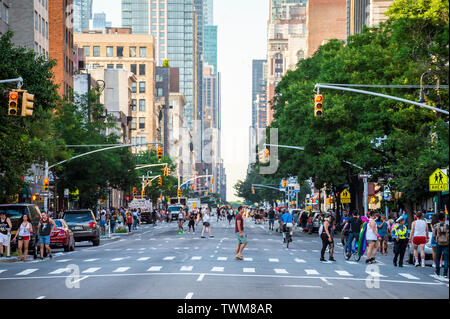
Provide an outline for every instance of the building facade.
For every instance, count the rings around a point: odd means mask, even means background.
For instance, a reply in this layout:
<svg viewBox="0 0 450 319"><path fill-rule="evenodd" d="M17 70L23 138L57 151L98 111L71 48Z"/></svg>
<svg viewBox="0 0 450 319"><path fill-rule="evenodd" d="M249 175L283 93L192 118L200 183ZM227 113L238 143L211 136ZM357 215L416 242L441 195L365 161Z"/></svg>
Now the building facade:
<svg viewBox="0 0 450 319"><path fill-rule="evenodd" d="M106 20L106 14L104 13L94 13L93 16L93 30L98 30L105 31L105 28L110 28L112 24L111 22L107 21Z"/></svg>
<svg viewBox="0 0 450 319"><path fill-rule="evenodd" d="M361 32L364 26L372 27L377 25L382 22L385 22L388 18L385 13L389 8L393 1L394 0L346 0L347 16L347 36L349 36Z"/></svg>
<svg viewBox="0 0 450 319"><path fill-rule="evenodd" d="M157 137L158 113L155 107L154 89L155 71L154 44L152 36L144 35L131 34L131 29L121 28L106 28L105 34L100 33L93 31L74 35L74 41L77 46L84 49L86 57L86 69L90 72L100 68L107 69L125 69L136 75L136 82L132 83L131 113L132 119L131 126L132 132L131 137L131 141L137 143L148 143L157 141ZM144 151L154 147L150 145L133 148L133 152Z"/></svg>
<svg viewBox="0 0 450 319"><path fill-rule="evenodd" d="M81 33L86 30L89 30L90 22L92 18L92 8L93 0L73 0L73 27L74 33Z"/></svg>
<svg viewBox="0 0 450 319"><path fill-rule="evenodd" d="M9 29L9 16L10 4L10 0L0 0L0 36L6 33Z"/></svg>
<svg viewBox="0 0 450 319"><path fill-rule="evenodd" d="M216 75L218 70L217 67L217 38L218 26L208 25L204 27L204 41L203 56L204 62L214 67L213 72Z"/></svg>

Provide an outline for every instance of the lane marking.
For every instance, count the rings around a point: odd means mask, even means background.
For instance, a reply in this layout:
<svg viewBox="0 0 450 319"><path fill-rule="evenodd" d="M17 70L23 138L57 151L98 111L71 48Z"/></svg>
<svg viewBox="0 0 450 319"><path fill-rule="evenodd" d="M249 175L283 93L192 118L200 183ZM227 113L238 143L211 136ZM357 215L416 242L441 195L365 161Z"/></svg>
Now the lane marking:
<svg viewBox="0 0 450 319"><path fill-rule="evenodd" d="M91 259L87 259L83 261L85 262L90 262L95 261L100 259L98 258L93 258Z"/></svg>
<svg viewBox="0 0 450 319"><path fill-rule="evenodd" d="M67 268L60 268L56 270L49 273L50 274L59 274L63 273L67 271Z"/></svg>
<svg viewBox="0 0 450 319"><path fill-rule="evenodd" d="M342 276L354 276L346 271L340 270L339 270L334 271L339 275Z"/></svg>
<svg viewBox="0 0 450 319"><path fill-rule="evenodd" d="M247 257L243 259L245 260L243 261L253 261L253 258Z"/></svg>
<svg viewBox="0 0 450 319"><path fill-rule="evenodd" d="M40 296L35 299L44 299L46 297L44 296Z"/></svg>
<svg viewBox="0 0 450 319"><path fill-rule="evenodd" d="M280 274L288 274L288 272L284 269L274 269L275 273Z"/></svg>
<svg viewBox="0 0 450 319"><path fill-rule="evenodd" d="M224 271L224 267L213 267L211 270L211 271L216 272L222 272Z"/></svg>
<svg viewBox="0 0 450 319"><path fill-rule="evenodd" d="M113 271L114 272L119 273L127 271L127 270L131 268L129 267L120 267Z"/></svg>
<svg viewBox="0 0 450 319"><path fill-rule="evenodd" d="M83 273L92 273L97 271L102 268L100 267L91 267L93 268L88 268L88 269L82 272Z"/></svg>
<svg viewBox="0 0 450 319"><path fill-rule="evenodd" d="M243 272L248 273L255 273L255 268L243 268Z"/></svg>
<svg viewBox="0 0 450 319"><path fill-rule="evenodd" d="M186 295L185 299L191 299L193 295L193 293L191 292Z"/></svg>
<svg viewBox="0 0 450 319"><path fill-rule="evenodd" d="M182 266L180 269L180 271L192 271L193 267L194 266Z"/></svg>
<svg viewBox="0 0 450 319"><path fill-rule="evenodd" d="M200 256L195 256L190 259L192 260L200 260L203 258Z"/></svg>
<svg viewBox="0 0 450 319"><path fill-rule="evenodd" d="M303 285L282 285L285 287L300 288L322 288L321 286L317 286Z"/></svg>
<svg viewBox="0 0 450 319"><path fill-rule="evenodd" d="M138 259L136 260L138 261L146 261L150 259L152 257L142 257Z"/></svg>
<svg viewBox="0 0 450 319"><path fill-rule="evenodd" d="M346 263L356 265L354 264L358 264L358 262L352 261L346 261Z"/></svg>
<svg viewBox="0 0 450 319"><path fill-rule="evenodd" d="M366 273L374 277L388 277L381 274L378 272L374 272L366 271Z"/></svg>
<svg viewBox="0 0 450 319"><path fill-rule="evenodd" d="M72 282L72 283L76 283L88 278L90 276L85 276L81 278Z"/></svg>
<svg viewBox="0 0 450 319"><path fill-rule="evenodd" d="M400 273L398 274L408 279L417 280L419 280L419 278L414 276L410 274L404 273Z"/></svg>
<svg viewBox="0 0 450 319"><path fill-rule="evenodd" d="M306 261L302 259L295 258L295 261L298 263L306 263Z"/></svg>
<svg viewBox="0 0 450 319"><path fill-rule="evenodd" d="M154 266L150 267L147 271L160 271L162 267L163 266Z"/></svg>
<svg viewBox="0 0 450 319"><path fill-rule="evenodd" d="M319 275L319 273L314 269L305 269L305 272L309 275Z"/></svg>
<svg viewBox="0 0 450 319"><path fill-rule="evenodd" d="M73 259L64 259L60 260L56 261L56 262L61 263L70 261Z"/></svg>
<svg viewBox="0 0 450 319"><path fill-rule="evenodd" d="M16 274L16 276L24 276L32 273L38 270L39 269L28 269L26 270L25 270L21 272Z"/></svg>
<svg viewBox="0 0 450 319"><path fill-rule="evenodd" d="M220 261L225 261L229 258L227 257L218 257L217 260Z"/></svg>
<svg viewBox="0 0 450 319"><path fill-rule="evenodd" d="M163 258L163 260L172 260L176 257L174 256L170 256Z"/></svg>
<svg viewBox="0 0 450 319"><path fill-rule="evenodd" d="M202 281L204 279L205 275L206 274L200 274L200 275L197 279L197 281Z"/></svg>
<svg viewBox="0 0 450 319"><path fill-rule="evenodd" d="M0 273L2 273L6 271L7 270L0 270Z"/></svg>
<svg viewBox="0 0 450 319"><path fill-rule="evenodd" d="M279 259L275 258L269 258L269 262L279 262Z"/></svg>
<svg viewBox="0 0 450 319"><path fill-rule="evenodd" d="M321 279L320 277L321 280L327 284L327 285L331 286L334 285L327 280L327 279L322 277Z"/></svg>
<svg viewBox="0 0 450 319"><path fill-rule="evenodd" d="M120 261L125 259L126 258L128 257L120 257L118 258L114 258L110 260L113 261Z"/></svg>

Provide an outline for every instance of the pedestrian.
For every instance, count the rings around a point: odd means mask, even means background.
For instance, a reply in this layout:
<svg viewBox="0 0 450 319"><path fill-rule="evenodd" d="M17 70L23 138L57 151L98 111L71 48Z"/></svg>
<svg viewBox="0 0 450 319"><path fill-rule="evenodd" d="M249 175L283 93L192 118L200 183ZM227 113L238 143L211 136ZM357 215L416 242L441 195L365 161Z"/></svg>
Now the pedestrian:
<svg viewBox="0 0 450 319"><path fill-rule="evenodd" d="M340 220L341 238L341 242L344 247L345 247L350 231L350 225L347 223L350 218L350 217L347 210L344 210L343 215Z"/></svg>
<svg viewBox="0 0 450 319"><path fill-rule="evenodd" d="M445 213L439 213L439 223L434 226L433 232L436 239L437 245L436 260L435 258L436 268L435 274L440 277L440 270L441 266L440 264L441 256L443 256L444 268L443 276L448 279L448 266L449 244L449 227L448 223L445 223Z"/></svg>
<svg viewBox="0 0 450 319"><path fill-rule="evenodd" d="M400 216L397 220L397 224L393 227L392 231L395 238L394 241L394 254L393 263L396 268L398 260L398 267L403 267L403 261L406 249L408 244L407 229L406 225L404 223L404 218Z"/></svg>
<svg viewBox="0 0 450 319"><path fill-rule="evenodd" d="M352 252L352 247L354 238L355 239L357 243L359 238L362 222L360 218L359 217L359 213L357 209L352 212L352 216L344 226L344 228L348 227L347 224L349 225L349 234L346 245L347 257L351 256Z"/></svg>
<svg viewBox="0 0 450 319"><path fill-rule="evenodd" d="M104 210L102 212L101 210L100 217L100 224L101 232L104 236L106 233L105 229L106 223L106 214Z"/></svg>
<svg viewBox="0 0 450 319"><path fill-rule="evenodd" d="M5 211L3 210L1 211L0 212L0 257L3 257L4 251L4 249L8 247L9 243L8 242L8 232L11 231L12 225L10 220L7 216Z"/></svg>
<svg viewBox="0 0 450 319"><path fill-rule="evenodd" d="M33 231L31 223L29 221L29 217L26 213L21 217L20 221L19 226L20 224L19 230L16 234L13 240L14 241L18 240L19 259L17 260L19 261L24 260L22 261L26 262L28 253L29 242L30 240L32 230ZM22 247L23 249L23 260L22 257Z"/></svg>
<svg viewBox="0 0 450 319"><path fill-rule="evenodd" d="M206 229L208 231L209 235L210 238L214 237L211 232L210 217L210 213L209 208L207 208L205 213L202 219L203 223L203 227L202 231L201 238L206 238L204 235Z"/></svg>
<svg viewBox="0 0 450 319"><path fill-rule="evenodd" d="M377 252L377 245L379 234L378 236L377 225L375 221L376 213L375 211L369 213L370 216L368 224L366 233L367 249L366 263L376 263L375 257Z"/></svg>
<svg viewBox="0 0 450 319"><path fill-rule="evenodd" d="M192 228L194 235L195 233L195 212L191 212L189 215L189 220L188 225L189 229L189 233L191 232L191 228Z"/></svg>
<svg viewBox="0 0 450 319"><path fill-rule="evenodd" d="M185 233L183 227L184 222L185 220L185 216L183 212L183 209L181 208L178 214L178 235L184 234Z"/></svg>
<svg viewBox="0 0 450 319"><path fill-rule="evenodd" d="M319 229L319 234L321 238L322 242L322 246L321 255L320 261L325 261L324 255L325 255L326 248L329 246L329 261L337 261L333 258L334 246L334 241L332 235L332 225L330 221L331 215L329 215L324 221L321 231L321 233Z"/></svg>
<svg viewBox="0 0 450 319"><path fill-rule="evenodd" d="M42 212L42 217L39 222L38 227L39 234L40 254L40 259L43 260L44 258L44 245L46 249L49 257L51 259L52 259L52 255L50 247L50 236L56 226L55 222L50 218L49 218L45 212Z"/></svg>
<svg viewBox="0 0 450 319"><path fill-rule="evenodd" d="M270 208L270 209L268 213L269 225L269 230L272 230L273 232L274 228L275 212L273 209L274 208Z"/></svg>
<svg viewBox="0 0 450 319"><path fill-rule="evenodd" d="M133 219L133 230L137 230L138 217L138 213L136 209L135 210L134 209L132 213Z"/></svg>
<svg viewBox="0 0 450 319"><path fill-rule="evenodd" d="M133 217L131 213L131 212L128 211L126 214L126 221L128 228L128 229L131 234L132 230L133 221Z"/></svg>
<svg viewBox="0 0 450 319"><path fill-rule="evenodd" d="M432 255L433 263L432 267L435 268L436 268L436 261L435 263L436 257L436 252L438 244L437 243L435 239L434 233L434 229L435 225L439 223L439 213L435 213L437 214L433 214L431 218L431 227L433 231L432 234L431 242L430 244L432 248ZM441 267L442 265L442 258L441 256L440 265Z"/></svg>
<svg viewBox="0 0 450 319"><path fill-rule="evenodd" d="M233 214L232 210L228 209L227 212L227 219L229 223L229 225L231 225L231 221L233 218Z"/></svg>
<svg viewBox="0 0 450 319"><path fill-rule="evenodd" d="M417 216L417 220L412 223L411 228L410 240L413 244L415 263L416 268L419 266L418 255L418 248L420 248L421 264L422 267L425 267L425 245L428 241L428 227L427 223L423 220L423 216L422 212L418 212L416 216Z"/></svg>
<svg viewBox="0 0 450 319"><path fill-rule="evenodd" d="M116 224L117 222L117 215L115 210L113 209L112 213L110 217L110 221L111 233L114 233L115 231Z"/></svg>
<svg viewBox="0 0 450 319"><path fill-rule="evenodd" d="M388 252L387 237L388 225L386 216L382 215L384 216L379 216L376 222L377 226L378 235L380 236L379 239L378 244L380 251L380 255L386 254L387 256Z"/></svg>
<svg viewBox="0 0 450 319"><path fill-rule="evenodd" d="M235 235L236 237L238 242L236 248L236 252L235 259L239 260L243 260L243 258L242 253L247 244L247 237L245 233L244 232L244 220L242 214L244 209L242 205L238 208L238 212L235 218Z"/></svg>

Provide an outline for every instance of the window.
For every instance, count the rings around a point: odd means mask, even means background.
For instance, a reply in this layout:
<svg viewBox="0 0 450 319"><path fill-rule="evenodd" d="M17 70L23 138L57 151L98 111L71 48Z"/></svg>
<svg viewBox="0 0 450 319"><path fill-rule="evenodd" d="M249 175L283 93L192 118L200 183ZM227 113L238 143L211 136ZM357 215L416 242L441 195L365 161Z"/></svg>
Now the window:
<svg viewBox="0 0 450 319"><path fill-rule="evenodd" d="M83 46L84 52L85 52L85 56L88 57L90 56L90 47L88 46Z"/></svg>
<svg viewBox="0 0 450 319"><path fill-rule="evenodd" d="M145 144L146 142L146 137L141 137L141 144Z"/></svg>
<svg viewBox="0 0 450 319"><path fill-rule="evenodd" d="M100 47L98 46L94 46L93 49L93 56L95 57L99 57L100 55Z"/></svg>
<svg viewBox="0 0 450 319"><path fill-rule="evenodd" d="M38 14L35 10L35 30L38 30L39 28L39 21Z"/></svg>
<svg viewBox="0 0 450 319"><path fill-rule="evenodd" d="M107 64L107 69L114 69L114 64Z"/></svg>
<svg viewBox="0 0 450 319"><path fill-rule="evenodd" d="M136 47L132 46L131 48L130 46L129 56L132 57L136 57Z"/></svg>
<svg viewBox="0 0 450 319"><path fill-rule="evenodd" d="M137 91L137 87L136 82L132 82L132 93L136 93Z"/></svg>
<svg viewBox="0 0 450 319"><path fill-rule="evenodd" d="M145 99L140 99L139 102L139 111L144 112L145 112L145 108L146 104L145 101L146 103Z"/></svg>
<svg viewBox="0 0 450 319"><path fill-rule="evenodd" d="M156 76L156 81L158 82L162 82L163 80L162 75L158 74Z"/></svg>
<svg viewBox="0 0 450 319"><path fill-rule="evenodd" d="M146 57L146 47L140 47L140 55L139 53L140 57Z"/></svg>
<svg viewBox="0 0 450 319"><path fill-rule="evenodd" d="M136 130L137 127L136 126L137 124L135 116L134 118L133 116L131 124L131 128L132 130Z"/></svg>
<svg viewBox="0 0 450 319"><path fill-rule="evenodd" d="M145 93L145 81L141 81L143 82L139 82L139 93Z"/></svg>
<svg viewBox="0 0 450 319"><path fill-rule="evenodd" d="M97 69L99 66L99 64L93 64L92 69Z"/></svg>
<svg viewBox="0 0 450 319"><path fill-rule="evenodd" d="M130 70L132 73L136 75L137 71L136 72L137 66L136 64L131 64L130 66Z"/></svg>
<svg viewBox="0 0 450 319"><path fill-rule="evenodd" d="M137 105L136 104L137 100L136 99L132 99L131 106L132 104L132 111L136 111L137 109Z"/></svg>
<svg viewBox="0 0 450 319"><path fill-rule="evenodd" d="M158 97L162 97L163 95L163 89L161 88L157 88L157 95Z"/></svg>
<svg viewBox="0 0 450 319"><path fill-rule="evenodd" d="M123 69L123 64L117 64L116 67L116 69Z"/></svg>
<svg viewBox="0 0 450 319"><path fill-rule="evenodd" d="M146 71L145 73L146 69L145 66L147 65L143 64L140 64L139 67L139 75L145 75Z"/></svg>
<svg viewBox="0 0 450 319"><path fill-rule="evenodd" d="M117 49L117 57L123 57L123 48L122 46L118 46Z"/></svg>
<svg viewBox="0 0 450 319"><path fill-rule="evenodd" d="M112 46L108 46L106 52L106 56L109 57L113 57L113 48Z"/></svg>
<svg viewBox="0 0 450 319"><path fill-rule="evenodd" d="M139 129L145 129L145 118L139 118Z"/></svg>

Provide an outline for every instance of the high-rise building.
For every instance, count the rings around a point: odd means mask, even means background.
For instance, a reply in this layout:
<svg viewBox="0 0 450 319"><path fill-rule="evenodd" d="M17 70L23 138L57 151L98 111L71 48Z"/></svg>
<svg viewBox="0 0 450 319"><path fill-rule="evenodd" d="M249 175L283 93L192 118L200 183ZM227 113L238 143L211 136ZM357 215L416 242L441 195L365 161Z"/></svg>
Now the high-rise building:
<svg viewBox="0 0 450 319"><path fill-rule="evenodd" d="M257 95L261 93L262 89L262 85L264 85L263 78L264 80L265 76L263 73L264 69L264 65L266 62L266 60L253 60L252 63L252 125L253 127L257 127L257 105L255 102L257 98Z"/></svg>
<svg viewBox="0 0 450 319"><path fill-rule="evenodd" d="M214 67L213 72L216 75L218 71L217 66L217 34L218 26L208 25L204 27L204 43L203 56L204 62Z"/></svg>
<svg viewBox="0 0 450 319"><path fill-rule="evenodd" d="M92 18L92 8L93 0L73 0L73 27L74 33L81 33L85 30L89 30L89 22Z"/></svg>
<svg viewBox="0 0 450 319"><path fill-rule="evenodd" d="M14 0L9 2L9 9L1 15L9 22L9 29L14 32L13 41L15 45L25 47L35 52L48 58L49 56L49 15L48 0L44 0L40 1L36 0ZM5 1L2 6L3 9L7 9L8 5Z"/></svg>
<svg viewBox="0 0 450 319"><path fill-rule="evenodd" d="M9 19L10 1L12 0L0 0L0 36L4 34L8 31L9 27Z"/></svg>
<svg viewBox="0 0 450 319"><path fill-rule="evenodd" d="M111 22L106 21L106 14L104 13L94 13L93 18L93 30L99 30L104 31L106 27L111 27Z"/></svg>
<svg viewBox="0 0 450 319"><path fill-rule="evenodd" d="M74 60L74 54L73 31L72 25L66 22L70 15L70 11L69 9L73 0L68 0L66 1L51 1L49 5L49 57L56 60L56 64L53 70L55 83L59 86L58 90L60 95L68 95L73 88ZM64 2L66 6L63 5Z"/></svg>
<svg viewBox="0 0 450 319"><path fill-rule="evenodd" d="M205 26L210 26L214 24L213 7L213 0L203 0L203 17L204 22L203 22Z"/></svg>
<svg viewBox="0 0 450 319"><path fill-rule="evenodd" d="M357 1L353 0L346 0L347 14L347 36L353 35L353 34L361 32L364 26L372 27L377 25L381 22L385 22L388 18L385 14L391 4L392 4L393 0L361 0Z"/></svg>
<svg viewBox="0 0 450 319"><path fill-rule="evenodd" d="M136 143L157 142L157 133L158 115L155 109L154 85L155 77L154 46L154 40L152 36L141 34L131 34L131 29L123 28L107 28L104 34L99 31L87 31L81 34L74 34L74 42L79 48L84 48L86 57L86 69L94 71L101 68L106 69L125 69L136 75L136 82L132 82L131 113L132 118L131 125L131 141ZM133 149L133 151L141 151L152 148L152 146L147 147L138 147Z"/></svg>

